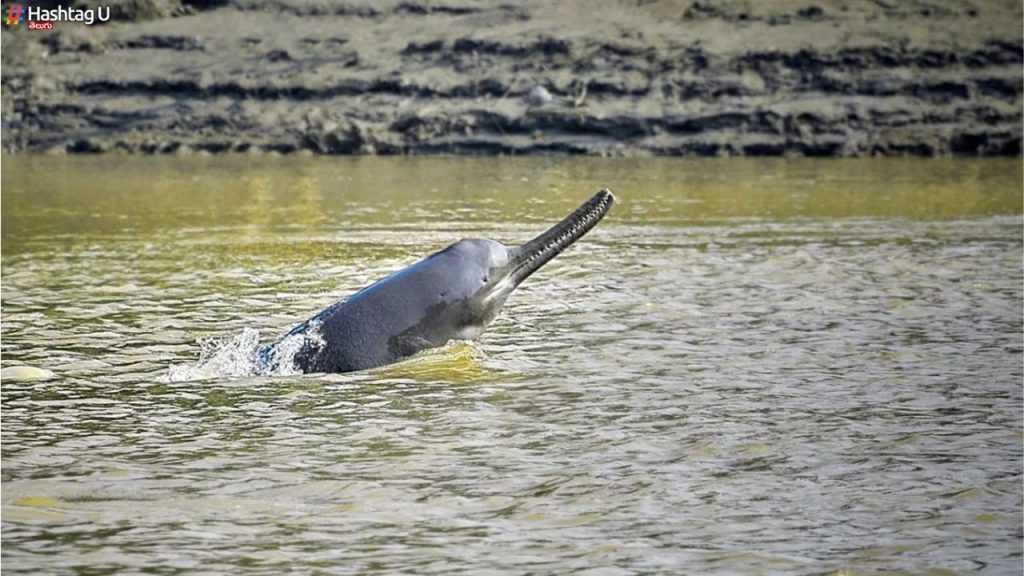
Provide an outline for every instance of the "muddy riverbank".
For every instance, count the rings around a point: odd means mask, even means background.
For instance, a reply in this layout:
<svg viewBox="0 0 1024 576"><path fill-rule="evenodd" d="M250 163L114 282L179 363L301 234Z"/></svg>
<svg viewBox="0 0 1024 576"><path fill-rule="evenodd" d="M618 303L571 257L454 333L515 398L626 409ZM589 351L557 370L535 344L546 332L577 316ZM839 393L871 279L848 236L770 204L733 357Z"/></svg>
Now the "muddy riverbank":
<svg viewBox="0 0 1024 576"><path fill-rule="evenodd" d="M794 155L831 156L902 155L1017 155L1021 154L1022 12L1019 1L851 0L566 2L406 1L226 0L89 2L75 1L79 8L112 6L112 20L91 25L58 21L50 31L8 25L3 34L2 144L7 152L252 153L391 154Z"/></svg>

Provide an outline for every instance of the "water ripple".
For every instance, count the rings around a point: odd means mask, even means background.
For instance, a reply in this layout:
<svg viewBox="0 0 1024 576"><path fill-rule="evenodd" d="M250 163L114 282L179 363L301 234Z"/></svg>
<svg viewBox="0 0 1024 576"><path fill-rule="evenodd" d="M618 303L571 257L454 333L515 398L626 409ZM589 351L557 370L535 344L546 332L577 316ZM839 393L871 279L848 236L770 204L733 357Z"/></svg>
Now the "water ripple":
<svg viewBox="0 0 1024 576"><path fill-rule="evenodd" d="M26 364L53 370L56 379L3 382L2 502L5 570L15 573L149 572L170 573L647 573L1006 572L1019 571L1022 437L1021 221L1018 216L975 216L943 220L882 217L659 219L611 219L520 288L480 342L455 344L398 366L349 375L216 377L192 383L166 378L168 367L195 364L201 339L279 333L310 313L415 259L422 245L442 245L461 233L495 229L503 237L527 237L538 222L505 222L505 205L488 207L477 222L421 204L395 217L402 225L370 224L341 231L255 230L232 223L176 229L164 235L40 236L3 256L3 366Z"/></svg>

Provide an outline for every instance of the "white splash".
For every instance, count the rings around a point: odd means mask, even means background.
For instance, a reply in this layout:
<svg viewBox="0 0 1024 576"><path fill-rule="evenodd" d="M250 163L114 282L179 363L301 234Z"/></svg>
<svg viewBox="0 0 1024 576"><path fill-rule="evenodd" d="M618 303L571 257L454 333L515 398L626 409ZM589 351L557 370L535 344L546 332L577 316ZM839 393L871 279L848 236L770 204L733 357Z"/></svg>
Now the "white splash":
<svg viewBox="0 0 1024 576"><path fill-rule="evenodd" d="M208 337L198 339L200 358L195 364L170 365L166 376L160 380L166 382L179 382L218 378L239 378L257 376L279 376L301 374L295 363L295 357L306 344L323 345L318 323L311 323L304 332L288 335L276 343L270 351L260 344L260 332L252 328L245 328L237 335L228 339Z"/></svg>

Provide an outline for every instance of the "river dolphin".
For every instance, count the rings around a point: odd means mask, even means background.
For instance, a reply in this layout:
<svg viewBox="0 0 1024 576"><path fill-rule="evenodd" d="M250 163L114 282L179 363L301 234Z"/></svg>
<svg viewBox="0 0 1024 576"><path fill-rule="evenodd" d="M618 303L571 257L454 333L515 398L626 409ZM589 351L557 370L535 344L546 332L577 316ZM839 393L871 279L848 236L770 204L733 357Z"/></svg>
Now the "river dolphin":
<svg viewBox="0 0 1024 576"><path fill-rule="evenodd" d="M260 356L268 369L276 368L285 355L278 352L286 346L299 346L293 360L295 368L306 373L340 373L366 369L397 362L426 349L441 346L452 340L476 338L496 316L512 291L527 278L593 228L608 212L615 200L610 190L602 189L570 215L539 236L519 246L508 246L489 239L464 239L367 287L343 301L336 303L293 329L274 344L263 349Z"/></svg>

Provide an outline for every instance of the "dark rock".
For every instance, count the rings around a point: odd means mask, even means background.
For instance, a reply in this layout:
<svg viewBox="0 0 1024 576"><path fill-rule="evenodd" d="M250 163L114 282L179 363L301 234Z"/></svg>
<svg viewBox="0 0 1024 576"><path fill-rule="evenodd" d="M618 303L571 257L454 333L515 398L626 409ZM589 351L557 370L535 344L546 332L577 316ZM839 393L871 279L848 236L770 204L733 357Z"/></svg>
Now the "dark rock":
<svg viewBox="0 0 1024 576"><path fill-rule="evenodd" d="M976 83L979 93L986 96L990 96L1012 101L1020 99L1024 85L1024 81L1020 78L1011 79L1007 78L992 77L979 80Z"/></svg>
<svg viewBox="0 0 1024 576"><path fill-rule="evenodd" d="M117 48L128 49L164 49L182 51L204 50L199 39L193 36L146 35L145 35L123 41L116 45Z"/></svg>
<svg viewBox="0 0 1024 576"><path fill-rule="evenodd" d="M978 134L962 133L953 137L950 145L950 149L952 153L960 155L977 155L988 143L988 136L985 134Z"/></svg>
<svg viewBox="0 0 1024 576"><path fill-rule="evenodd" d="M442 50L444 46L444 40L438 40L422 43L411 42L400 52L405 55L413 54L417 54L438 52Z"/></svg>
<svg viewBox="0 0 1024 576"><path fill-rule="evenodd" d="M96 154L109 151L109 145L92 139L80 139L69 143L66 148L66 151L70 153L79 153Z"/></svg>
<svg viewBox="0 0 1024 576"><path fill-rule="evenodd" d="M415 2L401 2L392 10L397 14L408 14L420 16L434 14L441 14L457 16L476 13L482 10L478 8L465 6L434 5Z"/></svg>
<svg viewBox="0 0 1024 576"><path fill-rule="evenodd" d="M180 0L181 4L199 10L209 10L223 7L230 4L230 0Z"/></svg>
<svg viewBox="0 0 1024 576"><path fill-rule="evenodd" d="M264 56L268 61L273 62L292 61L293 59L287 51L278 49L267 52Z"/></svg>
<svg viewBox="0 0 1024 576"><path fill-rule="evenodd" d="M814 5L801 9L797 11L797 17L806 20L819 21L824 19L824 10L819 6Z"/></svg>

